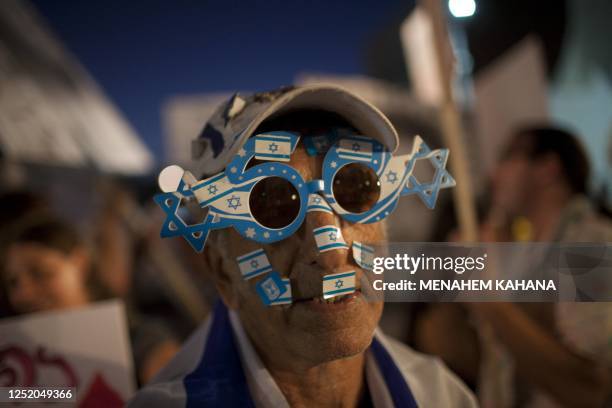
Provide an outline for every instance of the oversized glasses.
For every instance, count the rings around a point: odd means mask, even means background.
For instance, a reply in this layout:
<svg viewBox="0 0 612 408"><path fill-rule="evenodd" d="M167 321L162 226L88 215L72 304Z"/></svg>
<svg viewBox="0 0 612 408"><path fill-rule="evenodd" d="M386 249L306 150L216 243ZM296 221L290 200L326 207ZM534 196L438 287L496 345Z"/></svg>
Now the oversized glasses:
<svg viewBox="0 0 612 408"><path fill-rule="evenodd" d="M255 135L249 139L223 172L201 181L174 165L164 169L160 175L160 184L165 193L156 195L154 199L167 215L161 231L161 237L183 236L197 252L202 251L210 230L232 227L244 237L262 243L271 243L287 238L301 226L308 211L333 211L348 221L355 223L370 223L380 221L388 216L396 206L401 195L417 194L429 209L434 207L440 189L455 186L455 181L445 169L448 153L447 149L431 150L417 135L410 154L395 156L376 140L365 136L346 134L336 131L314 137L304 138L303 142L308 155L325 154L321 179L306 181L294 167L287 165L300 139L299 134L283 131L274 131ZM201 208L207 210L203 221L189 224L178 214L182 200L195 200ZM418 160L428 160L435 170L432 179L424 183L412 173ZM177 180L168 182L168 178Z"/></svg>

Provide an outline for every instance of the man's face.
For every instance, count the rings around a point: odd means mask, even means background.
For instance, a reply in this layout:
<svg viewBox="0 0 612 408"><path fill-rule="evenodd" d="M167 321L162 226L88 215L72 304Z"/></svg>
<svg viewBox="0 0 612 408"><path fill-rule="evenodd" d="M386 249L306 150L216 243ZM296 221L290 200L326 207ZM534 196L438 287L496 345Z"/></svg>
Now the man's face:
<svg viewBox="0 0 612 408"><path fill-rule="evenodd" d="M278 355L286 358L285 363L289 366L297 359L316 365L324 362L358 354L368 347L381 315L383 306L382 302L367 301L360 291L361 281L366 278L363 271L356 265L350 249L353 241L376 242L384 239L383 227L380 223L370 224L352 224L335 215L321 212L308 212L302 227L288 238L276 243L266 245L245 239L232 229L212 233L209 245L215 247L212 251L220 254L216 265L208 265L213 268L221 268L226 275L225 282L217 281L217 287L227 303L237 310L248 333L262 356ZM269 307L264 304L255 291L255 284L266 276L243 281L235 257L263 247L273 267L283 276L291 279L293 304ZM322 276L350 270L356 271L356 294L341 297L334 303L328 303L322 300ZM335 250L319 253L314 240L313 229L330 224L339 226L350 250ZM305 181L321 178L323 156L309 156L300 144L292 155L289 164L301 173Z"/></svg>

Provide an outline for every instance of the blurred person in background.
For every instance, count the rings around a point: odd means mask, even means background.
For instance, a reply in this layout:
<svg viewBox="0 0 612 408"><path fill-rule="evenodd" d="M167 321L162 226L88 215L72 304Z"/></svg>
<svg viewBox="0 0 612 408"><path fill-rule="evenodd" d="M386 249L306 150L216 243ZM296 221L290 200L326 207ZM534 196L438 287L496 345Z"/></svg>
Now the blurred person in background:
<svg viewBox="0 0 612 408"><path fill-rule="evenodd" d="M260 244L242 236L233 228L211 231L201 259L205 272L215 284L221 299L213 315L200 326L169 365L131 401L131 406L147 407L196 406L246 406L269 407L302 406L393 406L472 407L477 403L464 385L437 360L426 357L384 335L377 328L383 305L381 300L366 299L359 286L365 272L358 267L347 247L320 251L312 231L323 226L338 226L349 248L353 242L377 242L385 239L384 223L379 222L364 224L348 222L336 214L330 211L310 210L299 229L279 242ZM376 139L393 149L397 143L397 135L388 120L370 104L339 88L311 86L256 94L245 98L237 94L218 109L194 144L208 146L202 153L200 174L219 174L236 155L245 155L243 147L250 136L263 132L280 131L300 132L301 138L286 164L297 171L307 183L322 179L323 156L330 148L329 144L309 154L304 141L315 135L329 135L340 127ZM245 281L235 258L258 249L263 249L275 271L290 279L291 297L289 304L267 307L255 290L256 284L265 282L265 275ZM297 198L284 183L251 195L248 206L270 222L289 218ZM325 300L322 295L322 278L342 271L356 271L355 292ZM362 172L356 172L350 182L345 180L337 186L354 194L341 196L364 206L373 186Z"/></svg>
<svg viewBox="0 0 612 408"><path fill-rule="evenodd" d="M439 355L478 388L478 393L483 406L507 407L514 406L537 407L601 407L610 402L612 390L612 304L591 302L517 303L470 303L465 310L460 304L432 305L420 319L421 323L417 327L418 349ZM480 240L484 242L528 241L557 242L584 242L603 243L612 241L612 224L598 213L587 196L590 169L587 155L576 137L563 129L550 126L530 126L517 131L511 139L493 174L490 209L481 226ZM461 334L451 345L440 336L449 330ZM469 313L478 323L470 325ZM464 348L476 352L465 355Z"/></svg>
<svg viewBox="0 0 612 408"><path fill-rule="evenodd" d="M18 215L1 226L2 235L0 250L1 255L0 273L2 289L6 296L10 313L17 315L37 312L81 307L93 302L116 296L100 281L92 253L72 226L56 217L49 211L33 211ZM162 325L128 309L128 321L134 361L139 382L146 383L175 353L178 348L178 344L171 333ZM1 196L0 202L7 203Z"/></svg>

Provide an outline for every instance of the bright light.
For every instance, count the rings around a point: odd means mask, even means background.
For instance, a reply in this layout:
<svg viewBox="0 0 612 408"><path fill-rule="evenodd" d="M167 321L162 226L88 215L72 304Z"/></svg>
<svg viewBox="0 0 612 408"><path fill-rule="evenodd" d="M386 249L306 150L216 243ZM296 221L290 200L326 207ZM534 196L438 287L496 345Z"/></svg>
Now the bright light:
<svg viewBox="0 0 612 408"><path fill-rule="evenodd" d="M476 4L474 0L449 0L448 4L451 14L455 17L459 18L472 16L475 12L476 8Z"/></svg>

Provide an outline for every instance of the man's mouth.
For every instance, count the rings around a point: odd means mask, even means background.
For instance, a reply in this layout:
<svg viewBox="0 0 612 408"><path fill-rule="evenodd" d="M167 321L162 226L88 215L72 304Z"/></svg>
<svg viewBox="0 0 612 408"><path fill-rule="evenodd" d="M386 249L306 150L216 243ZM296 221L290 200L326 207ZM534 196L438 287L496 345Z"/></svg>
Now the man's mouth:
<svg viewBox="0 0 612 408"><path fill-rule="evenodd" d="M361 295L361 291L358 289L354 292L343 295L335 296L327 299L322 296L313 297L294 300L294 304L304 304L309 306L318 307L330 307L350 304L357 299Z"/></svg>

